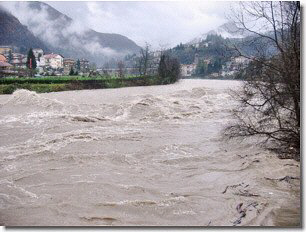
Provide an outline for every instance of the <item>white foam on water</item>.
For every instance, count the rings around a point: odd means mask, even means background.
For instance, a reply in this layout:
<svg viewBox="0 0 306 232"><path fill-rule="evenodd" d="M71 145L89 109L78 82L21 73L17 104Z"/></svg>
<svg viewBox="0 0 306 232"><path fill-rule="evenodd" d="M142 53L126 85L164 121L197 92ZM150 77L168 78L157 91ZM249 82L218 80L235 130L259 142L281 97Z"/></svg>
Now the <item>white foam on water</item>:
<svg viewBox="0 0 306 232"><path fill-rule="evenodd" d="M36 93L36 92L23 89L18 89L12 94L10 98L4 105L13 105L17 106L19 105L23 105L32 106L30 105L40 106L48 108L51 107L62 106L63 103L57 100L56 100L45 98Z"/></svg>

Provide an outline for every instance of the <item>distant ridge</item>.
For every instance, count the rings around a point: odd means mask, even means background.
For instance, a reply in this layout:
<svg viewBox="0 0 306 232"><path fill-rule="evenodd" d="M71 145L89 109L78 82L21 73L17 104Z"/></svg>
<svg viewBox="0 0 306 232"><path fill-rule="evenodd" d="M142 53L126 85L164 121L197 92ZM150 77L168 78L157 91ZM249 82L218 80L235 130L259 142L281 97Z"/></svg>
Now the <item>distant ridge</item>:
<svg viewBox="0 0 306 232"><path fill-rule="evenodd" d="M137 53L139 52L140 48L135 42L126 37L119 34L101 33L88 28L83 27L66 15L62 13L45 3L41 2L16 2L12 12L17 18L22 14L22 23L27 26L30 31L50 48L53 52L62 54L66 57L77 58L86 58L93 62L100 64L111 58L119 58L128 54ZM37 17L32 17L34 15Z"/></svg>
<svg viewBox="0 0 306 232"><path fill-rule="evenodd" d="M220 35L224 38L243 38L249 35L248 34L248 33L238 28L234 22L230 21L220 26L214 30L212 30L197 37L191 40L188 44L195 44L200 42L206 39L207 35Z"/></svg>

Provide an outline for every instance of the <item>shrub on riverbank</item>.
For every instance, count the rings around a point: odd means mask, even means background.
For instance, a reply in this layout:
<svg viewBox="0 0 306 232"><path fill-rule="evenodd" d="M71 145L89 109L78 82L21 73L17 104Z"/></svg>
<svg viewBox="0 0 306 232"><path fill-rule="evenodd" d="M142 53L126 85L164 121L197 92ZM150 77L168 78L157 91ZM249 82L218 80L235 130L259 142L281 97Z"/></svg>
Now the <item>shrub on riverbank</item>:
<svg viewBox="0 0 306 232"><path fill-rule="evenodd" d="M0 85L0 94L10 94L14 92L15 90L20 89L25 89L37 92L38 93L52 92L56 92L61 91L68 90L66 84L10 84L8 85Z"/></svg>
<svg viewBox="0 0 306 232"><path fill-rule="evenodd" d="M176 82L180 77L181 72L180 68L180 64L176 58L173 58L166 54L165 54L161 56L158 70L159 76L159 78L162 84L168 84Z"/></svg>
<svg viewBox="0 0 306 232"><path fill-rule="evenodd" d="M109 78L75 77L65 76L63 77L55 77L33 78L4 78L0 79L0 94L9 94L13 93L17 89L27 89L38 93L51 92L55 92L69 90L93 89L114 88L126 87L137 86L142 86L157 85L174 83L175 81L172 82L168 80L166 82L158 76L143 76L139 77L117 78Z"/></svg>

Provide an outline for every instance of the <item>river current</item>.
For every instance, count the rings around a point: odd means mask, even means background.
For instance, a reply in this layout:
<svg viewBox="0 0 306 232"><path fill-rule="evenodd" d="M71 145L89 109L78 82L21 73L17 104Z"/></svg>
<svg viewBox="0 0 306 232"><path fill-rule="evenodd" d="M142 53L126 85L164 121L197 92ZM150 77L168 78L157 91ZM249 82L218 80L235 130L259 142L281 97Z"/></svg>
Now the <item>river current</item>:
<svg viewBox="0 0 306 232"><path fill-rule="evenodd" d="M239 88L241 81L205 80L182 80L174 85L94 90L73 91L39 94L25 90L18 90L11 95L0 95L0 224L7 226L33 226L58 225L83 226L87 225L144 226L248 226L260 225L293 226L300 224L300 165L297 161L277 159L276 154L262 149L255 140L239 141L235 140L231 141L224 140L222 130L232 121L231 112L237 104L228 94L229 89Z"/></svg>

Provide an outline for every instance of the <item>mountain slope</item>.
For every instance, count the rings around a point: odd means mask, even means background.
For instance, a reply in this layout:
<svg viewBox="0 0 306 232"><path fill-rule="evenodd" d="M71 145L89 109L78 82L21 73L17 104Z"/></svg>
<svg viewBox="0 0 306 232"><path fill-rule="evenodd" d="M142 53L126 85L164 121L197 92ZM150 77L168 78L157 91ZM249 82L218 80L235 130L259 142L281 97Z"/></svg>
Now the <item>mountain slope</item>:
<svg viewBox="0 0 306 232"><path fill-rule="evenodd" d="M214 30L212 30L197 37L190 41L188 44L196 44L206 39L207 35L220 35L224 38L243 38L249 35L248 33L238 28L235 24L235 23L230 21L220 26Z"/></svg>
<svg viewBox="0 0 306 232"><path fill-rule="evenodd" d="M97 32L89 28L86 28L47 4L42 2L15 2L14 4L7 8L13 12L20 20L25 25L39 38L45 42L53 51L61 54L66 57L79 58L86 58L93 62L100 64L111 58L119 58L131 53L139 53L140 48L136 43L124 36L117 34L103 33Z"/></svg>
<svg viewBox="0 0 306 232"><path fill-rule="evenodd" d="M0 45L11 45L16 46L20 48L21 52L25 52L30 48L41 48L45 50L47 50L48 49L46 45L39 39L33 35L33 33L29 31L27 27L21 24L18 19L0 7Z"/></svg>

